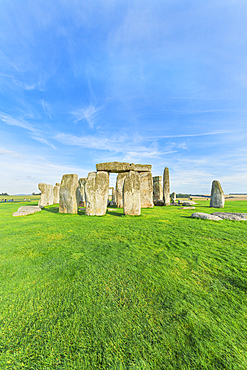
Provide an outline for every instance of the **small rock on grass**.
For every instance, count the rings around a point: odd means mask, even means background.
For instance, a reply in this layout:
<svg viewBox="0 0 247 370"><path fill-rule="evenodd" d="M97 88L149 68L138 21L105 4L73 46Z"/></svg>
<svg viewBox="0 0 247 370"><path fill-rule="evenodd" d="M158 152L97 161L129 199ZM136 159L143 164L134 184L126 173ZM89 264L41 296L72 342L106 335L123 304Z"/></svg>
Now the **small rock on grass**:
<svg viewBox="0 0 247 370"><path fill-rule="evenodd" d="M195 207L180 207L180 209L195 209Z"/></svg>
<svg viewBox="0 0 247 370"><path fill-rule="evenodd" d="M211 214L214 215L221 218L221 219L225 219L237 221L247 221L247 214L245 213L239 213L219 212L215 212Z"/></svg>

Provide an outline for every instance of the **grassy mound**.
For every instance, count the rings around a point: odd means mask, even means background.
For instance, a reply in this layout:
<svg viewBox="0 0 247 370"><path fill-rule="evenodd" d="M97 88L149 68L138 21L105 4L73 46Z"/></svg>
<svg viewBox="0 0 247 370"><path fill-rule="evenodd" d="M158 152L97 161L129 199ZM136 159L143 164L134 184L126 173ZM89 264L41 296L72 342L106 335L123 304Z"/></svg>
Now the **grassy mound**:
<svg viewBox="0 0 247 370"><path fill-rule="evenodd" d="M38 213L23 217L12 217L12 213L21 205L4 203L0 207L0 319L1 323L0 342L0 369L54 370L59 369L165 369L247 369L247 297L247 223L224 220L217 222L188 218L194 210L183 210L178 207L158 207L142 210L142 215L138 217L124 216L121 209L116 209L101 217L87 217L82 210L79 215L61 215L55 206L47 207ZM247 212L247 202L226 202L225 212ZM208 201L201 201L194 211L212 213L216 209L210 209Z"/></svg>

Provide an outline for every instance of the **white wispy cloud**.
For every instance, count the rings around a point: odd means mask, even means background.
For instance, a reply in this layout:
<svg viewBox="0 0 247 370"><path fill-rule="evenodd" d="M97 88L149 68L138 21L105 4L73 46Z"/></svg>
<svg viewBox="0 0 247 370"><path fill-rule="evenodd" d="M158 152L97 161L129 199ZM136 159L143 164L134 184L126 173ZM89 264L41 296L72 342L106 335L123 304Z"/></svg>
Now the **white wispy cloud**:
<svg viewBox="0 0 247 370"><path fill-rule="evenodd" d="M50 109L50 104L48 104L43 98L41 101L42 107L46 115L48 115L50 119L52 119Z"/></svg>
<svg viewBox="0 0 247 370"><path fill-rule="evenodd" d="M99 111L103 108L99 107L97 107L93 105L89 105L87 108L83 108L77 109L71 112L71 113L74 117L75 118L74 121L76 123L82 120L86 120L91 128L95 127L94 126L94 120Z"/></svg>
<svg viewBox="0 0 247 370"><path fill-rule="evenodd" d="M14 151L7 150L3 149L0 149L0 155L5 155L13 157L21 157L21 154Z"/></svg>

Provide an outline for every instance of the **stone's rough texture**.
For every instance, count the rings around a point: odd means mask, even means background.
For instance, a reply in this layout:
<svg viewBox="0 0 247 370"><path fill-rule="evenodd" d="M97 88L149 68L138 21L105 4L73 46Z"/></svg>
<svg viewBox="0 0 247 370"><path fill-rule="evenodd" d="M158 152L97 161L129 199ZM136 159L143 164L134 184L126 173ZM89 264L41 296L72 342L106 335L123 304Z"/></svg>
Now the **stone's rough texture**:
<svg viewBox="0 0 247 370"><path fill-rule="evenodd" d="M117 177L116 186L116 199L117 207L119 208L123 208L123 188L125 179L129 172L124 172L126 173L119 173Z"/></svg>
<svg viewBox="0 0 247 370"><path fill-rule="evenodd" d="M52 185L48 185L44 183L40 183L39 182L38 187L41 192L41 197L38 204L40 206L52 205L53 203L53 187Z"/></svg>
<svg viewBox="0 0 247 370"><path fill-rule="evenodd" d="M247 214L245 213L235 213L223 212L225 213L219 212L215 212L211 214L220 217L221 219L225 219L239 221L247 221Z"/></svg>
<svg viewBox="0 0 247 370"><path fill-rule="evenodd" d="M86 207L85 215L92 216L94 215L99 216L105 215L107 207L108 198L109 190L109 176L108 172L89 172L85 187Z"/></svg>
<svg viewBox="0 0 247 370"><path fill-rule="evenodd" d="M169 173L169 169L166 167L165 167L163 179L163 197L165 205L165 206L169 206L170 204L170 188Z"/></svg>
<svg viewBox="0 0 247 370"><path fill-rule="evenodd" d="M59 186L60 188L60 183L55 183L55 186Z"/></svg>
<svg viewBox="0 0 247 370"><path fill-rule="evenodd" d="M84 178L80 178L78 182L78 192L79 206L83 207L86 206L85 193L85 188L86 180L88 179Z"/></svg>
<svg viewBox="0 0 247 370"><path fill-rule="evenodd" d="M173 204L176 200L176 194L174 191L171 195L171 202L173 202Z"/></svg>
<svg viewBox="0 0 247 370"><path fill-rule="evenodd" d="M212 183L211 195L210 206L210 207L219 208L224 208L225 200L224 194L221 186L219 182L220 181L214 180Z"/></svg>
<svg viewBox="0 0 247 370"><path fill-rule="evenodd" d="M198 212L194 213L190 216L193 218L198 218L210 220L216 221L220 221L223 220L219 217L214 215L203 213Z"/></svg>
<svg viewBox="0 0 247 370"><path fill-rule="evenodd" d="M105 162L107 163L102 163L96 164L96 170L99 171L104 171L112 173L121 173L129 171L147 172L151 172L151 165L145 165L122 162Z"/></svg>
<svg viewBox="0 0 247 370"><path fill-rule="evenodd" d="M43 183L39 183L38 186L39 190L41 191L41 195L38 205L41 206L46 206L47 204L47 184Z"/></svg>
<svg viewBox="0 0 247 370"><path fill-rule="evenodd" d="M153 208L153 184L152 173L150 172L141 172L140 174L141 186L140 191L141 189L141 208Z"/></svg>
<svg viewBox="0 0 247 370"><path fill-rule="evenodd" d="M59 185L55 185L53 188L53 204L55 204L59 203L59 197L60 183Z"/></svg>
<svg viewBox="0 0 247 370"><path fill-rule="evenodd" d="M41 211L41 208L38 206L22 206L17 210L18 211L13 213L13 216L23 216L35 213Z"/></svg>
<svg viewBox="0 0 247 370"><path fill-rule="evenodd" d="M60 188L59 205L59 212L62 213L74 213L74 214L78 212L78 201L79 203L78 194L78 175L74 174L65 174L67 175L63 175Z"/></svg>
<svg viewBox="0 0 247 370"><path fill-rule="evenodd" d="M47 205L52 205L53 203L53 186L51 185L47 185Z"/></svg>
<svg viewBox="0 0 247 370"><path fill-rule="evenodd" d="M154 202L156 202L160 200L163 200L163 193L162 180L162 176L157 176L153 177L153 198Z"/></svg>
<svg viewBox="0 0 247 370"><path fill-rule="evenodd" d="M126 177L124 183L124 197L123 201L124 205L123 209L125 215L140 215L141 213L141 183L140 174L134 171L130 171Z"/></svg>

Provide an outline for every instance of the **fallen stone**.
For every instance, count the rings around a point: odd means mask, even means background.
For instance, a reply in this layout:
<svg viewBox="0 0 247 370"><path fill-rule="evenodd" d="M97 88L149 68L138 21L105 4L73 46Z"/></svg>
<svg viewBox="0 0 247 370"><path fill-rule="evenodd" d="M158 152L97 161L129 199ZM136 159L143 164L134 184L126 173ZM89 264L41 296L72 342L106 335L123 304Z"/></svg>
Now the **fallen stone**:
<svg viewBox="0 0 247 370"><path fill-rule="evenodd" d="M169 174L169 170L166 166L164 170L163 181L163 194L164 204L166 206L170 206L170 187Z"/></svg>
<svg viewBox="0 0 247 370"><path fill-rule="evenodd" d="M65 174L67 175L63 175L60 188L59 207L59 212L62 213L67 213L76 214L78 211L78 205L79 201L78 196L78 175L74 174Z"/></svg>
<svg viewBox="0 0 247 370"><path fill-rule="evenodd" d="M214 215L204 213L196 212L191 215L192 218L197 218L216 221L220 221L223 220L219 217Z"/></svg>
<svg viewBox="0 0 247 370"><path fill-rule="evenodd" d="M247 214L245 213L239 213L219 212L215 212L211 214L220 217L221 219L225 219L237 221L247 221Z"/></svg>
<svg viewBox="0 0 247 370"><path fill-rule="evenodd" d="M191 206L197 204L196 202L192 201L183 201L178 204L182 204L182 206Z"/></svg>
<svg viewBox="0 0 247 370"><path fill-rule="evenodd" d="M220 183L216 180L215 179L212 183L211 193L210 206L210 207L219 208L224 208L225 200L224 194Z"/></svg>
<svg viewBox="0 0 247 370"><path fill-rule="evenodd" d="M163 193L162 180L162 176L156 176L154 177L153 178L153 197L154 203L158 201L163 199Z"/></svg>
<svg viewBox="0 0 247 370"><path fill-rule="evenodd" d="M130 171L127 175L124 182L124 187L123 206L123 210L125 215L140 215L141 213L141 184L140 175L139 173L134 171Z"/></svg>
<svg viewBox="0 0 247 370"><path fill-rule="evenodd" d="M13 213L13 216L23 216L35 213L41 211L41 207L37 206L21 206L17 211Z"/></svg>
<svg viewBox="0 0 247 370"><path fill-rule="evenodd" d="M93 215L100 216L105 215L107 207L109 188L109 172L90 172L88 175L85 187L86 209L85 214L89 216L95 216Z"/></svg>
<svg viewBox="0 0 247 370"><path fill-rule="evenodd" d="M195 209L195 207L180 207L180 209Z"/></svg>
<svg viewBox="0 0 247 370"><path fill-rule="evenodd" d="M153 202L153 184L152 173L150 172L141 172L140 174L141 186L140 184L141 200L141 208L153 208L154 203Z"/></svg>
<svg viewBox="0 0 247 370"><path fill-rule="evenodd" d="M111 173L121 173L129 171L146 172L151 172L151 165L147 165L137 164L122 162L105 162L107 163L102 163L96 164L96 170L99 171L105 171Z"/></svg>

